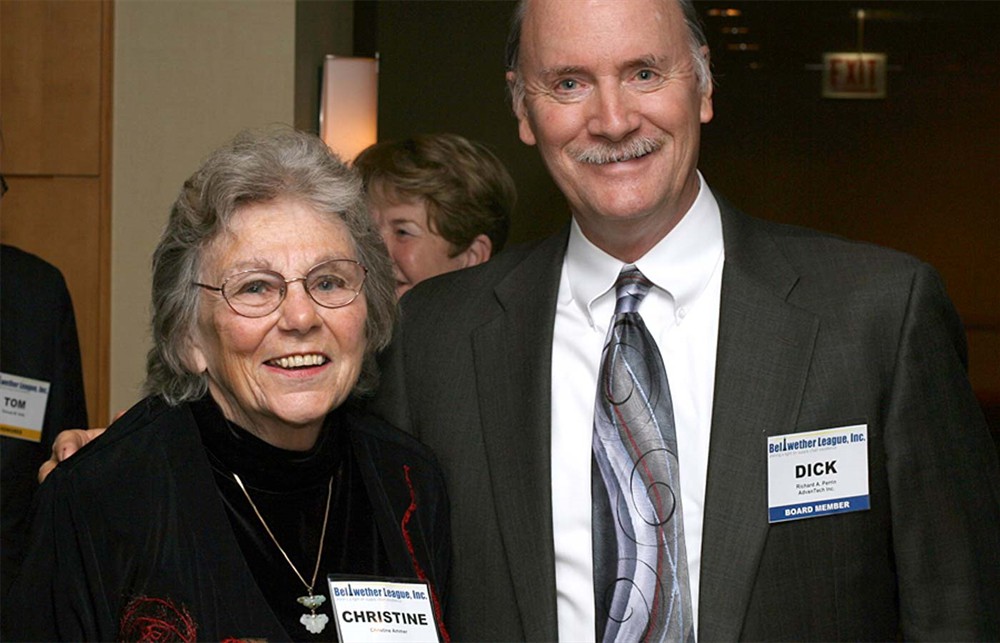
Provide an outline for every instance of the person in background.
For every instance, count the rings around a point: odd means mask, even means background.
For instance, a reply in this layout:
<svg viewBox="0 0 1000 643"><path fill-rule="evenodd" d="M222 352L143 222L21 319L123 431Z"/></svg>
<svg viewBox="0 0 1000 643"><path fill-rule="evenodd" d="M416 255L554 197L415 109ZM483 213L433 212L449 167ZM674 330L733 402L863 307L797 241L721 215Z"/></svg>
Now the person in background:
<svg viewBox="0 0 1000 643"><path fill-rule="evenodd" d="M38 492L24 566L3 606L4 640L180 640L336 641L326 574L412 578L428 582L439 628L450 556L448 509L442 476L431 453L413 439L365 412L355 401L377 386L376 353L389 342L397 312L390 259L367 211L360 179L315 136L283 128L244 132L211 155L184 184L153 257L152 334L156 341L147 358L146 397L47 479Z"/></svg>
<svg viewBox="0 0 1000 643"><path fill-rule="evenodd" d="M28 515L33 496L38 487L36 476L39 465L49 457L51 445L59 431L84 425L88 422L79 343L72 301L63 276L57 268L39 257L7 244L0 246L0 373L3 396L25 402L26 411L44 410L36 415L41 424L25 427L15 406L5 408L0 431L0 585L0 597L5 595L19 568L21 556L27 543ZM48 392L26 397L18 388L23 378L41 382Z"/></svg>
<svg viewBox="0 0 1000 643"><path fill-rule="evenodd" d="M455 134L418 134L405 140L380 142L367 148L352 163L363 177L371 209L393 260L397 296L401 296L419 282L443 273L480 264L502 250L507 239L516 192L513 180L499 159L483 145Z"/></svg>
<svg viewBox="0 0 1000 643"><path fill-rule="evenodd" d="M385 376L372 409L428 444L441 461L450 493L454 545L448 625L457 640L1000 640L1000 468L984 419L967 379L964 329L935 270L899 252L749 217L715 193L697 170L701 127L714 117L709 52L692 2L685 0L523 0L517 4L508 43L507 77L522 142L535 146L570 206L572 221L552 238L507 250L479 267L443 275L415 289L401 301L402 326L383 362Z"/></svg>

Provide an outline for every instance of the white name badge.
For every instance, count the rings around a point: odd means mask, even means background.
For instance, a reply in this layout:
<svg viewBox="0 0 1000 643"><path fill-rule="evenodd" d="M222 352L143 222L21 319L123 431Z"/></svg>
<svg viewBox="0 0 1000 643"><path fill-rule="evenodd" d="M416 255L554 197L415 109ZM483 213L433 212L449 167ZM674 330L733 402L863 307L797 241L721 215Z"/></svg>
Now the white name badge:
<svg viewBox="0 0 1000 643"><path fill-rule="evenodd" d="M48 382L0 372L0 435L36 442L40 442L45 412L50 386Z"/></svg>
<svg viewBox="0 0 1000 643"><path fill-rule="evenodd" d="M867 441L867 424L850 426L771 437L767 439L768 479L768 517L770 523L869 509Z"/></svg>
<svg viewBox="0 0 1000 643"><path fill-rule="evenodd" d="M329 575L328 580L339 640L343 643L368 642L427 642L439 640L429 588L425 582L374 579Z"/></svg>

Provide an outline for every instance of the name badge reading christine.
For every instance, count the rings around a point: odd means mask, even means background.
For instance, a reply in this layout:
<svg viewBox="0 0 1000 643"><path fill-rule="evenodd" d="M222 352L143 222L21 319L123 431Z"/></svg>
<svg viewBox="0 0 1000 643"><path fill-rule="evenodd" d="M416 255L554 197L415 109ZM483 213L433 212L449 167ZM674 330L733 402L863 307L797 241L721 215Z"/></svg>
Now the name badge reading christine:
<svg viewBox="0 0 1000 643"><path fill-rule="evenodd" d="M770 437L767 441L768 475L768 520L772 523L869 509L867 442L867 424L858 425Z"/></svg>
<svg viewBox="0 0 1000 643"><path fill-rule="evenodd" d="M0 435L36 442L40 442L50 385L48 382L0 372Z"/></svg>
<svg viewBox="0 0 1000 643"><path fill-rule="evenodd" d="M439 640L428 584L420 581L389 580L329 575L328 580L339 640L344 643L367 642L427 642Z"/></svg>

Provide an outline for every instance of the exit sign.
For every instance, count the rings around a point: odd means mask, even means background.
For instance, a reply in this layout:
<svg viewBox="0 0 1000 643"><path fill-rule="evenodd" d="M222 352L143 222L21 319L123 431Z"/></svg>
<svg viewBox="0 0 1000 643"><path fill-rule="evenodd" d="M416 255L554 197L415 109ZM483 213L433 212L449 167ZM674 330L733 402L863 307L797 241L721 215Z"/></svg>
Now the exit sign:
<svg viewBox="0 0 1000 643"><path fill-rule="evenodd" d="M823 98L876 99L886 97L886 55L877 53L841 52L839 53L826 53L823 57Z"/></svg>

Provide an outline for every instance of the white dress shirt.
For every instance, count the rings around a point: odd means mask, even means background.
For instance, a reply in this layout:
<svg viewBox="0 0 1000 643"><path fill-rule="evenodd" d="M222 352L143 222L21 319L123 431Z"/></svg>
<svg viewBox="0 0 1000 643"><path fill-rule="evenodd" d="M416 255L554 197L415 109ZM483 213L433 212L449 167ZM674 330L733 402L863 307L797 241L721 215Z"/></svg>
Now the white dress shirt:
<svg viewBox="0 0 1000 643"><path fill-rule="evenodd" d="M559 641L593 641L595 634L591 524L591 445L599 363L615 304L614 282L624 264L593 245L573 221L559 286L552 354L552 500ZM692 595L693 616L697 624L700 558L720 306L723 244L719 206L699 173L700 192L690 210L665 238L634 264L654 285L638 309L659 348L666 367L674 409L680 465L684 528Z"/></svg>

